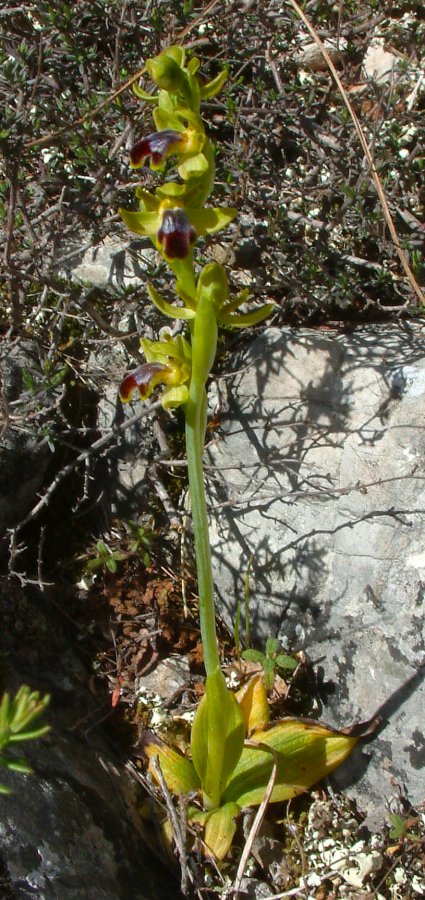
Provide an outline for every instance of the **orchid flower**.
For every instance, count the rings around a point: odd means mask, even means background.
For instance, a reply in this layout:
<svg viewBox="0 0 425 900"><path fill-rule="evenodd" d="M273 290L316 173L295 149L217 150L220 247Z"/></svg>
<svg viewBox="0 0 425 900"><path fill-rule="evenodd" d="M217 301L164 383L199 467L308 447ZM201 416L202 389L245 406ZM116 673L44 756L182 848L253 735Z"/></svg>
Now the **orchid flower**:
<svg viewBox="0 0 425 900"><path fill-rule="evenodd" d="M124 402L129 402L137 389L142 400L148 399L155 387L160 384L166 386L161 399L162 406L166 409L175 408L187 402L188 396L188 383L190 379L191 367L191 349L189 343L179 334L175 339L171 337L162 341L152 341L142 338L141 343L147 362L127 373L120 386L120 399Z"/></svg>

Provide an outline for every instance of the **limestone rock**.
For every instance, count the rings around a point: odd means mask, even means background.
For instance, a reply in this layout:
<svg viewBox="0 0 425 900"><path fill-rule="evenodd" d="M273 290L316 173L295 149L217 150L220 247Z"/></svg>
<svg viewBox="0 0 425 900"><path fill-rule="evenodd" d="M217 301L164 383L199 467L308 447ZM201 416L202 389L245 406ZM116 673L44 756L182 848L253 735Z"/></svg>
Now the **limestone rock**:
<svg viewBox="0 0 425 900"><path fill-rule="evenodd" d="M234 625L237 599L243 599L243 583L249 557L253 555L250 604L251 627L260 646L269 635L278 636L285 647L305 650L333 691L323 710L322 719L340 727L369 718L384 704L384 728L368 747L358 751L338 777L351 784L351 793L371 815L382 819L387 797L404 787L413 803L424 799L425 732L423 728L424 684L425 555L423 539L425 511L424 445L425 407L425 338L421 326L384 326L340 334L316 330L269 329L234 361L234 374L218 383L222 411L222 430L208 451L214 469L210 474L211 533L220 606L230 628Z"/></svg>

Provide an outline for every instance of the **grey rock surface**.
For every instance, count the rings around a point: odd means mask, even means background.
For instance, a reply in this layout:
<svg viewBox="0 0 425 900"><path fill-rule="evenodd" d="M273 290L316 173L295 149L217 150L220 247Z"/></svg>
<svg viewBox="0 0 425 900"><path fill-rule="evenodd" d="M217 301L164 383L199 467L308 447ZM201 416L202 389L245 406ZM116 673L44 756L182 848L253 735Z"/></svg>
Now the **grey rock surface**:
<svg viewBox="0 0 425 900"><path fill-rule="evenodd" d="M218 382L218 393L222 410L221 432L209 448L210 473L209 484L211 531L220 609L230 628L234 625L237 599L243 599L243 584L249 557L253 556L249 614L255 640L261 647L268 636L278 636L285 648L305 650L331 689L321 719L340 727L372 717L380 708L385 720L381 731L371 744L358 750L336 777L369 815L373 825L383 819L388 798L400 788L414 804L425 798L424 662L425 582L424 520L425 516L425 340L422 326L373 326L344 335L320 330L269 329L234 360L234 374Z"/></svg>
<svg viewBox="0 0 425 900"><path fill-rule="evenodd" d="M45 717L52 730L40 740L18 747L32 767L34 775L23 775L1 771L0 780L13 790L9 796L0 795L0 897L10 899L36 897L41 900L167 900L180 897L178 886L165 864L153 849L158 838L145 831L138 808L142 799L136 782L125 769L124 763L98 725L105 715L105 706L87 689L88 674L63 631L60 618L56 619L50 599L36 592L31 598L23 590L4 585L0 592L0 615L3 627L0 636L0 653L3 661L2 684L12 695L21 683L29 684L33 690L51 693L52 700Z"/></svg>

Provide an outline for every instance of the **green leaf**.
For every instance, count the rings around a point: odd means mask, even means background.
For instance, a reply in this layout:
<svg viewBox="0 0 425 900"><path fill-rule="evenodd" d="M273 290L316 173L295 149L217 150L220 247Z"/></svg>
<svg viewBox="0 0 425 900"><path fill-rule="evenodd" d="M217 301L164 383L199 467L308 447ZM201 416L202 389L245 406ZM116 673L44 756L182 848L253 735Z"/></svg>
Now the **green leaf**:
<svg viewBox="0 0 425 900"><path fill-rule="evenodd" d="M265 658L263 652L250 648L243 651L242 656L243 659L254 663L259 663L263 664Z"/></svg>
<svg viewBox="0 0 425 900"><path fill-rule="evenodd" d="M106 566L109 571L114 574L117 570L117 563L114 557L110 556L106 561Z"/></svg>
<svg viewBox="0 0 425 900"><path fill-rule="evenodd" d="M274 659L269 657L265 657L262 663L265 674L269 674L273 673L276 667L275 661Z"/></svg>
<svg viewBox="0 0 425 900"><path fill-rule="evenodd" d="M244 723L241 709L234 694L227 689L223 673L218 668L214 673L208 676L206 682L206 692L198 707L192 729L191 740L191 748L193 763L201 782L206 806L211 809L219 806L221 794L234 770L243 749L244 733Z"/></svg>
<svg viewBox="0 0 425 900"><path fill-rule="evenodd" d="M89 572L91 572L95 571L103 566L104 562L103 558L99 558L89 559L85 565L85 569Z"/></svg>
<svg viewBox="0 0 425 900"><path fill-rule="evenodd" d="M28 731L24 731L11 735L10 736L9 741L11 744L39 738L45 734L50 731L50 726L46 725L39 728Z"/></svg>
<svg viewBox="0 0 425 900"><path fill-rule="evenodd" d="M99 554L105 556L109 555L110 552L108 547L107 546L103 541L99 540L96 544L96 549Z"/></svg>
<svg viewBox="0 0 425 900"><path fill-rule="evenodd" d="M286 654L278 654L275 659L276 664L282 669L289 671L294 671L297 667L299 663L297 659Z"/></svg>
<svg viewBox="0 0 425 900"><path fill-rule="evenodd" d="M348 757L356 745L358 738L343 734L321 724L305 720L287 718L267 730L255 733L252 741L270 748L277 756L277 772L276 781L271 797L271 803L289 799L302 793L324 778ZM222 797L222 803L233 801L242 807L256 805L261 802L270 777L274 758L272 754L266 750L245 746L239 761Z"/></svg>
<svg viewBox="0 0 425 900"><path fill-rule="evenodd" d="M270 711L263 676L262 674L256 674L237 692L236 696L242 711L245 728L245 732L249 737L254 731L263 730L267 725L270 718Z"/></svg>
<svg viewBox="0 0 425 900"><path fill-rule="evenodd" d="M272 654L276 653L279 648L279 643L278 639L269 637L266 642L266 646L265 651L267 656L271 656Z"/></svg>
<svg viewBox="0 0 425 900"><path fill-rule="evenodd" d="M13 771L22 774L33 774L32 768L22 759L12 759L2 758L0 761L0 765L10 771Z"/></svg>
<svg viewBox="0 0 425 900"><path fill-rule="evenodd" d="M392 827L389 833L389 837L394 840L398 840L403 837L404 837L406 829L406 819L396 814L390 813L389 817Z"/></svg>

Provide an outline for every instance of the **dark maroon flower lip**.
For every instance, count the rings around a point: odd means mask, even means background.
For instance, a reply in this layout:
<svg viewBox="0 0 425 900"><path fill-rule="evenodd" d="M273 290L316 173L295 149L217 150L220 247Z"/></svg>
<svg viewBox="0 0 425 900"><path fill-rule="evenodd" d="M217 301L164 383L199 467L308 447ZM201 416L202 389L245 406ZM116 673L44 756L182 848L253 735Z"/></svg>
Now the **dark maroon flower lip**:
<svg viewBox="0 0 425 900"><path fill-rule="evenodd" d="M150 158L152 166L160 166L171 153L178 151L179 146L182 142L182 136L180 132L170 129L166 129L149 135L137 142L132 148L130 152L130 161L133 168L143 166L147 158Z"/></svg>
<svg viewBox="0 0 425 900"><path fill-rule="evenodd" d="M138 390L141 397L143 399L148 397L156 383L161 380L163 373L168 372L168 366L158 363L150 362L144 364L128 373L123 380L120 387L120 397L123 402L129 402L134 391Z"/></svg>
<svg viewBox="0 0 425 900"><path fill-rule="evenodd" d="M183 209L177 208L165 210L163 214L162 223L157 235L158 242L161 244L165 256L170 259L184 259L188 254L191 246L194 242L196 238L196 233L187 216Z"/></svg>

